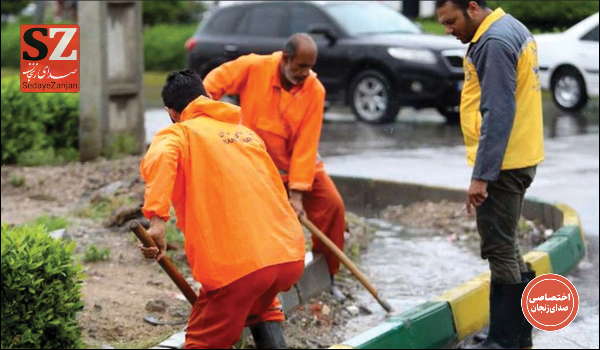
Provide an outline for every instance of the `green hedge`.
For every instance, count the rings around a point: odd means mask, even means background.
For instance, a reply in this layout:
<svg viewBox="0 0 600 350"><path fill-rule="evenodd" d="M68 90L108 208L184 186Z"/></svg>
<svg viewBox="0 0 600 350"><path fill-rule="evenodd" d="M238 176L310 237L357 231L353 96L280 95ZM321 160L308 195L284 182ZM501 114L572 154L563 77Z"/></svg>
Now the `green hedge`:
<svg viewBox="0 0 600 350"><path fill-rule="evenodd" d="M22 10L29 5L30 1L2 1L0 5L0 12L3 14L11 14L16 15Z"/></svg>
<svg viewBox="0 0 600 350"><path fill-rule="evenodd" d="M197 1L147 1L142 3L142 13L144 25L148 25L153 26L159 24L169 24L173 23L184 24L197 24L206 8L204 3Z"/></svg>
<svg viewBox="0 0 600 350"><path fill-rule="evenodd" d="M71 160L77 160L79 118L78 103L78 94L72 93L21 93L18 77L2 78L1 87L1 164L19 163L25 165L58 164Z"/></svg>
<svg viewBox="0 0 600 350"><path fill-rule="evenodd" d="M146 28L143 33L144 47L144 58L145 70L150 71L168 71L179 70L185 68L185 64L186 52L184 46L187 39L191 37L197 28L197 24L191 25L160 25Z"/></svg>
<svg viewBox="0 0 600 350"><path fill-rule="evenodd" d="M75 242L67 244L60 240L53 239L42 226L24 226L11 228L3 225L1 231L1 267L2 271L1 308L1 349L22 348L73 349L82 347L81 331L76 321L76 316L83 308L81 286L83 281L82 268L80 264L75 265L72 259Z"/></svg>
<svg viewBox="0 0 600 350"><path fill-rule="evenodd" d="M566 29L592 14L598 12L600 1L489 1L488 5L493 8L500 7L508 13L521 21L531 30L535 30L543 32L547 32Z"/></svg>
<svg viewBox="0 0 600 350"><path fill-rule="evenodd" d="M0 51L1 53L1 67L6 67L15 68L20 69L20 24L3 24L1 28L1 39L2 43Z"/></svg>

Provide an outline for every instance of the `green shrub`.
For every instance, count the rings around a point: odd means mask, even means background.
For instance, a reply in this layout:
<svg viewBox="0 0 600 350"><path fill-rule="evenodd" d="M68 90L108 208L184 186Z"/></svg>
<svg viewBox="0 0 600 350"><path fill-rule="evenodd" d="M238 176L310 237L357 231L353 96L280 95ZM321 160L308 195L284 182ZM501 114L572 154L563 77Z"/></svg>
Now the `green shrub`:
<svg viewBox="0 0 600 350"><path fill-rule="evenodd" d="M1 310L1 345L2 349L17 348L38 348L63 349L82 348L81 331L76 321L77 313L84 307L81 298L81 285L83 278L81 265L74 265L72 258L75 242L67 244L61 240L56 240L49 236L46 230L40 226L21 226L10 228L3 224L1 238L1 267L2 271Z"/></svg>
<svg viewBox="0 0 600 350"><path fill-rule="evenodd" d="M3 67L20 68L20 24L16 23L9 24L3 24L1 30L1 36L2 44L0 49L1 55L1 66ZM6 2L2 2L3 5Z"/></svg>
<svg viewBox="0 0 600 350"><path fill-rule="evenodd" d="M2 163L14 163L18 155L25 150L40 150L50 146L49 141L45 134L45 114L42 112L45 108L45 101L40 94L21 93L18 78L4 78L1 82L1 137L2 141L1 146L1 155Z"/></svg>
<svg viewBox="0 0 600 350"><path fill-rule="evenodd" d="M205 10L205 6L202 2L192 1L148 1L146 2L142 2L142 10L143 24L151 26L161 24L183 23L187 24L194 23L198 24L198 19Z"/></svg>
<svg viewBox="0 0 600 350"><path fill-rule="evenodd" d="M110 248L99 248L93 243L87 246L84 252L83 258L85 262L89 262L106 261L110 259Z"/></svg>
<svg viewBox="0 0 600 350"><path fill-rule="evenodd" d="M2 164L19 162L24 165L59 164L77 159L79 117L78 104L78 94L66 93L21 93L18 76L2 78L1 87L1 158Z"/></svg>
<svg viewBox="0 0 600 350"><path fill-rule="evenodd" d="M26 185L26 180L24 176L19 174L15 174L13 173L9 176L9 180L8 181L11 186L16 187L22 187Z"/></svg>
<svg viewBox="0 0 600 350"><path fill-rule="evenodd" d="M49 117L46 121L46 134L51 138L52 146L55 150L72 149L78 149L79 107L79 95L76 93L44 93L45 102L46 108L45 112Z"/></svg>
<svg viewBox="0 0 600 350"><path fill-rule="evenodd" d="M549 32L557 30L563 30L571 26L592 14L598 12L599 5L600 1L489 1L488 5L492 8L500 7L507 12L524 23L530 30L535 31Z"/></svg>
<svg viewBox="0 0 600 350"><path fill-rule="evenodd" d="M1 2L0 8L0 12L3 14L12 14L16 15L17 14L22 10L29 5L30 1L3 1L5 2Z"/></svg>
<svg viewBox="0 0 600 350"><path fill-rule="evenodd" d="M113 210L117 208L117 205L114 200L112 200L105 198L100 199L92 202L82 207L78 207L74 212L75 216L85 218L96 220L101 220L107 218Z"/></svg>
<svg viewBox="0 0 600 350"><path fill-rule="evenodd" d="M197 23L188 25L159 25L145 29L143 34L144 46L144 58L145 70L150 71L170 71L183 69L185 66L186 52L184 46L187 39L192 36L197 27Z"/></svg>

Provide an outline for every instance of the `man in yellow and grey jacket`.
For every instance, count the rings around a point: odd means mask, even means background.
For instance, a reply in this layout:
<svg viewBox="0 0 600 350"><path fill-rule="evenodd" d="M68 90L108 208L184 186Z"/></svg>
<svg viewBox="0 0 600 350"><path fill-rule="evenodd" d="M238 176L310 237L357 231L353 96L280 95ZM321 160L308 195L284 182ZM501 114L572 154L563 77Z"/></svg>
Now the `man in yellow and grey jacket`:
<svg viewBox="0 0 600 350"><path fill-rule="evenodd" d="M466 200L466 207L470 214L475 206L478 231L481 238L481 257L488 260L491 272L490 299L490 327L487 339L479 347L484 348L501 348L532 347L531 326L524 317L521 308L521 296L528 282L535 277L535 272L528 269L521 256L516 238L516 232L526 190L534 179L537 165L544 159L542 107L536 42L528 29L520 22L499 8L493 11L487 7L485 1L438 0L436 5L439 22L444 25L447 34L451 34L469 46L464 62L465 79L461 99L461 125L467 151L467 159L473 170Z"/></svg>

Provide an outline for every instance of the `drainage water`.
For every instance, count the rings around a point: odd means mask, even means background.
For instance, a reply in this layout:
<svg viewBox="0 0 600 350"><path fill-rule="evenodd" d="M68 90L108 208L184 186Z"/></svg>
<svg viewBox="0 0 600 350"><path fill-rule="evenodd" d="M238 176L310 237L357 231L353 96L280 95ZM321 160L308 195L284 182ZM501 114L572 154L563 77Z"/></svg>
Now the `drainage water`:
<svg viewBox="0 0 600 350"><path fill-rule="evenodd" d="M372 315L361 315L350 320L345 329L344 339L349 339L385 321L388 317L395 316L420 304L434 299L446 291L463 283L475 276L488 270L487 262L479 257L474 251L478 251L478 242L459 241L453 243L443 236L429 230L413 229L395 225L379 219L368 219L368 223L377 229L375 237L361 257L361 269L378 290L380 297L391 305L394 311L388 315L367 290L363 289L354 296L356 302L372 311Z"/></svg>

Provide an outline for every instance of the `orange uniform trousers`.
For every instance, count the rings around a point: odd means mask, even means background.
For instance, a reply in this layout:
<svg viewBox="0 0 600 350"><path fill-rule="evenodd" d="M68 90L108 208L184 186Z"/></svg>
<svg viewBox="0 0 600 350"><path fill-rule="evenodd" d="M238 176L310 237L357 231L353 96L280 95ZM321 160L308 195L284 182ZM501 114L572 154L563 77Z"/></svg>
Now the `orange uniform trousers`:
<svg viewBox="0 0 600 350"><path fill-rule="evenodd" d="M282 322L285 318L279 301L276 296L280 292L289 290L301 276L304 269L304 261L292 262L265 267L249 274L217 290L207 291L202 288L199 296L192 308L187 328L185 345L186 349L229 349L238 341L244 326L250 326L258 323L270 321Z"/></svg>
<svg viewBox="0 0 600 350"><path fill-rule="evenodd" d="M340 250L344 251L344 232L346 231L344 202L334 183L325 171L316 171L311 191L307 192L303 192L303 206L309 220L323 232L327 237L331 239ZM312 237L312 252L324 254L331 275L337 274L340 266L340 261L333 252L324 245L314 234Z"/></svg>

